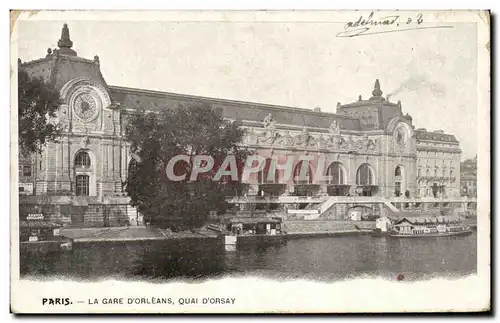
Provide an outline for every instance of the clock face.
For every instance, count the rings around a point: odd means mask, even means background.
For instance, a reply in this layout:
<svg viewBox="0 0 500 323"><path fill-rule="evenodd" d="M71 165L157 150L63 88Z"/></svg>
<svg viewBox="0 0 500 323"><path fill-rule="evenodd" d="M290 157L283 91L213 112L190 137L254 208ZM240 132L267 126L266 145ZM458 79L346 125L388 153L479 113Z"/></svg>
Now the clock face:
<svg viewBox="0 0 500 323"><path fill-rule="evenodd" d="M88 121L93 120L97 116L98 112L97 105L95 100L93 96L87 93L82 93L75 99L74 104L74 111L77 117L83 120Z"/></svg>

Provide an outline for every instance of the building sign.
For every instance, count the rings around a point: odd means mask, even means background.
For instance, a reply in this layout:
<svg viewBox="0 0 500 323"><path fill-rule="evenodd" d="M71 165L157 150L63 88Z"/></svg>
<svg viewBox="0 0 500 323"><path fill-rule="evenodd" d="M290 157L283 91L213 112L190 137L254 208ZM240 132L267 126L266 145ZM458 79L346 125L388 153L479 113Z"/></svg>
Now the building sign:
<svg viewBox="0 0 500 323"><path fill-rule="evenodd" d="M28 214L27 218L25 219L28 220L44 220L44 215L40 213L38 214Z"/></svg>

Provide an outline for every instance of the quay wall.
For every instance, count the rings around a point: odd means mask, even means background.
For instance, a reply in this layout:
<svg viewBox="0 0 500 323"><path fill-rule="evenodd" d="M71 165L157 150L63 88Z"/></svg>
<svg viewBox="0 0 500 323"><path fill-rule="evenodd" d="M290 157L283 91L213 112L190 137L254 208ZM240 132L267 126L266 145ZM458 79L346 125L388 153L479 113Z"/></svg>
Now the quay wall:
<svg viewBox="0 0 500 323"><path fill-rule="evenodd" d="M354 232L360 232L356 227L364 229L375 229L375 222L371 221L360 221L338 220L285 220L283 223L283 230L289 234L306 234L310 235L319 234L331 233Z"/></svg>

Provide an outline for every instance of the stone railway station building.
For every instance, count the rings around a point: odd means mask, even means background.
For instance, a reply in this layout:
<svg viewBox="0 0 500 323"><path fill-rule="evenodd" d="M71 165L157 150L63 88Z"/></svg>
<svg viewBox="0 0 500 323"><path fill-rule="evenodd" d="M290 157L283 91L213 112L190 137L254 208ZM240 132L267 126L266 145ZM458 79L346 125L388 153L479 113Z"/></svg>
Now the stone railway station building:
<svg viewBox="0 0 500 323"><path fill-rule="evenodd" d="M346 104L336 103L336 113L321 112L319 108L311 110L307 109L121 87L107 84L101 72L99 56L90 59L79 57L73 47L68 27L64 25L57 49L49 49L45 57L29 62L19 62L19 69L27 72L31 78L41 78L59 91L62 102L57 118L65 130L58 143L49 143L40 155L19 158L20 214L45 213L64 222L89 226L114 226L137 221L124 188L132 158L128 143L124 139L124 129L129 117L143 109L151 111L173 108L181 104L200 103L207 104L230 120L237 120L247 131L242 145L267 158L274 156L313 156L304 179L297 176L302 165L298 158L294 161L292 182L283 183L280 171L268 177L269 163L256 177L257 183L250 184L245 191L233 193L246 197L259 196L352 196L381 197L402 196L415 198L430 197L460 197L460 165L461 149L454 135L414 127L412 117L404 113L401 101L394 103L383 97L380 82L376 80L370 97ZM327 181L317 181L313 175L320 156L326 158L325 172L332 177Z"/></svg>

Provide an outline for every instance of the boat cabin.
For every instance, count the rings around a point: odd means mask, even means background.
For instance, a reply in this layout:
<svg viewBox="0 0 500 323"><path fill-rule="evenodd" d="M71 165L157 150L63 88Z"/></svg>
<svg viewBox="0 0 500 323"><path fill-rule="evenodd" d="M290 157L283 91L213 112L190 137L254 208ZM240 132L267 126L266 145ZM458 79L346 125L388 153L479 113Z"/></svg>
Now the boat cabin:
<svg viewBox="0 0 500 323"><path fill-rule="evenodd" d="M437 232L435 226L430 226L432 222L431 219L423 218L409 219L405 217L396 221L393 227L394 230L400 234L425 234Z"/></svg>
<svg viewBox="0 0 500 323"><path fill-rule="evenodd" d="M277 235L282 233L282 222L280 218L233 218L228 221L227 226L227 230L233 234L238 235Z"/></svg>

